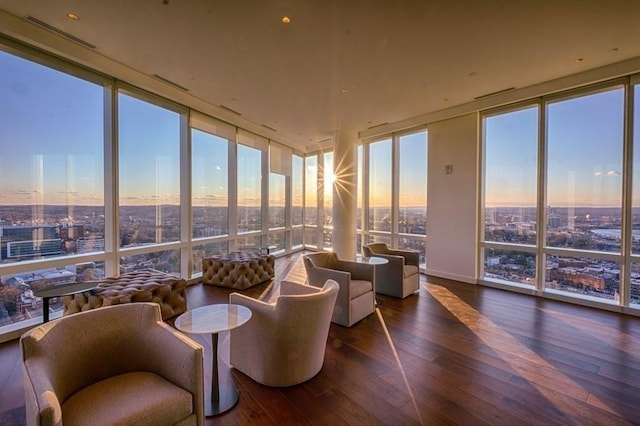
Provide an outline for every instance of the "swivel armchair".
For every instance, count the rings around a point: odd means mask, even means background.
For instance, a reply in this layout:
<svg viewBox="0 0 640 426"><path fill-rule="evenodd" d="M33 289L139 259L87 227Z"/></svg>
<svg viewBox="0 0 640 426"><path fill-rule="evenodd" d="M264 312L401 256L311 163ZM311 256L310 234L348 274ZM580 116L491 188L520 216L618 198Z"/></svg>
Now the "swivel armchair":
<svg viewBox="0 0 640 426"><path fill-rule="evenodd" d="M313 286L320 287L329 279L336 281L340 287L331 321L349 328L350 327L375 311L374 289L374 272L373 265L338 259L337 254L329 252L318 252L305 255L303 259L308 283Z"/></svg>
<svg viewBox="0 0 640 426"><path fill-rule="evenodd" d="M280 294L272 304L237 293L232 293L229 298L230 303L243 305L251 309L253 315L247 324L230 331L230 362L232 366L257 382L267 386L282 387L295 385L313 378L321 369L323 365L331 317L338 292L338 284L330 280L320 289L315 287L284 281L280 283Z"/></svg>
<svg viewBox="0 0 640 426"><path fill-rule="evenodd" d="M387 259L389 263L376 266L375 273L376 292L382 294L398 298L405 298L419 290L419 253L414 251L401 250L388 248L387 243L374 243L363 246L363 255L366 257L379 257Z"/></svg>

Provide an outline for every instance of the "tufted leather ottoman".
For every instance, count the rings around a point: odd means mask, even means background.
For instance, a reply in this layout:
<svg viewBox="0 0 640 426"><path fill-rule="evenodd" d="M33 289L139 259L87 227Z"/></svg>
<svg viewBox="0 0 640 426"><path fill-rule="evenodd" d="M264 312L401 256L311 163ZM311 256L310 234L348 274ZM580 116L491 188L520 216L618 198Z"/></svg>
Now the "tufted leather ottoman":
<svg viewBox="0 0 640 426"><path fill-rule="evenodd" d="M97 287L93 290L63 297L64 305L63 315L69 315L75 313L105 306L137 302L154 302L160 305L163 320L173 317L186 311L186 280L163 272L151 270L143 270L123 274L118 277L110 277L99 281Z"/></svg>
<svg viewBox="0 0 640 426"><path fill-rule="evenodd" d="M215 256L207 258L203 258L203 276L202 280L203 284L222 286L241 290L246 289L274 278L274 269L275 257L272 255L266 255L249 252L233 252L225 255Z"/></svg>

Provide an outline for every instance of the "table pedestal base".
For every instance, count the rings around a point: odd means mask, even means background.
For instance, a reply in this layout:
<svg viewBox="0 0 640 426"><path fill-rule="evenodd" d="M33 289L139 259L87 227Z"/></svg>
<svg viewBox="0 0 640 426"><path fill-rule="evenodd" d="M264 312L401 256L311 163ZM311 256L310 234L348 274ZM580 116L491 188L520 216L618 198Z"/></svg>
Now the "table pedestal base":
<svg viewBox="0 0 640 426"><path fill-rule="evenodd" d="M219 392L219 399L217 402L212 400L210 389L205 389L205 410L206 416L214 416L225 412L232 408L237 404L239 397L238 392L234 386L228 385L220 385L218 390Z"/></svg>

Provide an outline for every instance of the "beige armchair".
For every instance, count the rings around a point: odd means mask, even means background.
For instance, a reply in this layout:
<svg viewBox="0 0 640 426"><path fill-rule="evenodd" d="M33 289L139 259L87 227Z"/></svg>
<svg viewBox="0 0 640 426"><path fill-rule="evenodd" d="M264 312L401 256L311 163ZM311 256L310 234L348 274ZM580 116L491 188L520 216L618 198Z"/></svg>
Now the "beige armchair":
<svg viewBox="0 0 640 426"><path fill-rule="evenodd" d="M145 425L173 424L188 425L204 425L203 347L161 321L159 304L143 302L99 308L64 317L37 327L25 333L20 340L23 364L27 425L58 425L67 424L100 425L126 424Z"/></svg>
<svg viewBox="0 0 640 426"><path fill-rule="evenodd" d="M338 284L331 280L326 282L322 289L314 287L282 281L280 285L280 294L274 303L267 303L235 292L230 295L230 303L243 305L251 309L252 317L248 323L230 331L230 357L231 365L257 382L269 386L289 386L301 383L313 377L322 369L331 317L338 292Z"/></svg>
<svg viewBox="0 0 640 426"><path fill-rule="evenodd" d="M389 249L386 243L374 243L363 246L363 256L368 257L376 256L387 259L389 263L376 266L375 277L376 292L382 294L400 298L404 298L412 294L419 289L419 252L394 249Z"/></svg>
<svg viewBox="0 0 640 426"><path fill-rule="evenodd" d="M308 283L313 286L320 287L329 279L336 281L340 286L332 318L332 322L349 327L375 311L375 304L373 287L374 279L374 270L372 265L338 259L337 254L328 252L318 252L303 256Z"/></svg>

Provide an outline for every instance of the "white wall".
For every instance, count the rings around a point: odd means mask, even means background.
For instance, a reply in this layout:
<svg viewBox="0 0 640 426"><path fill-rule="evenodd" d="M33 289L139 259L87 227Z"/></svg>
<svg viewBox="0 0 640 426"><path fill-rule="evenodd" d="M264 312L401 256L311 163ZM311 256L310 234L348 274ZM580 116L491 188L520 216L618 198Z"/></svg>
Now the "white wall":
<svg viewBox="0 0 640 426"><path fill-rule="evenodd" d="M476 284L477 242L477 225L476 214L477 208L478 146L478 114L469 114L455 118L428 124L428 157L427 262L426 273L430 275ZM445 174L445 165L452 165L452 174Z"/></svg>

